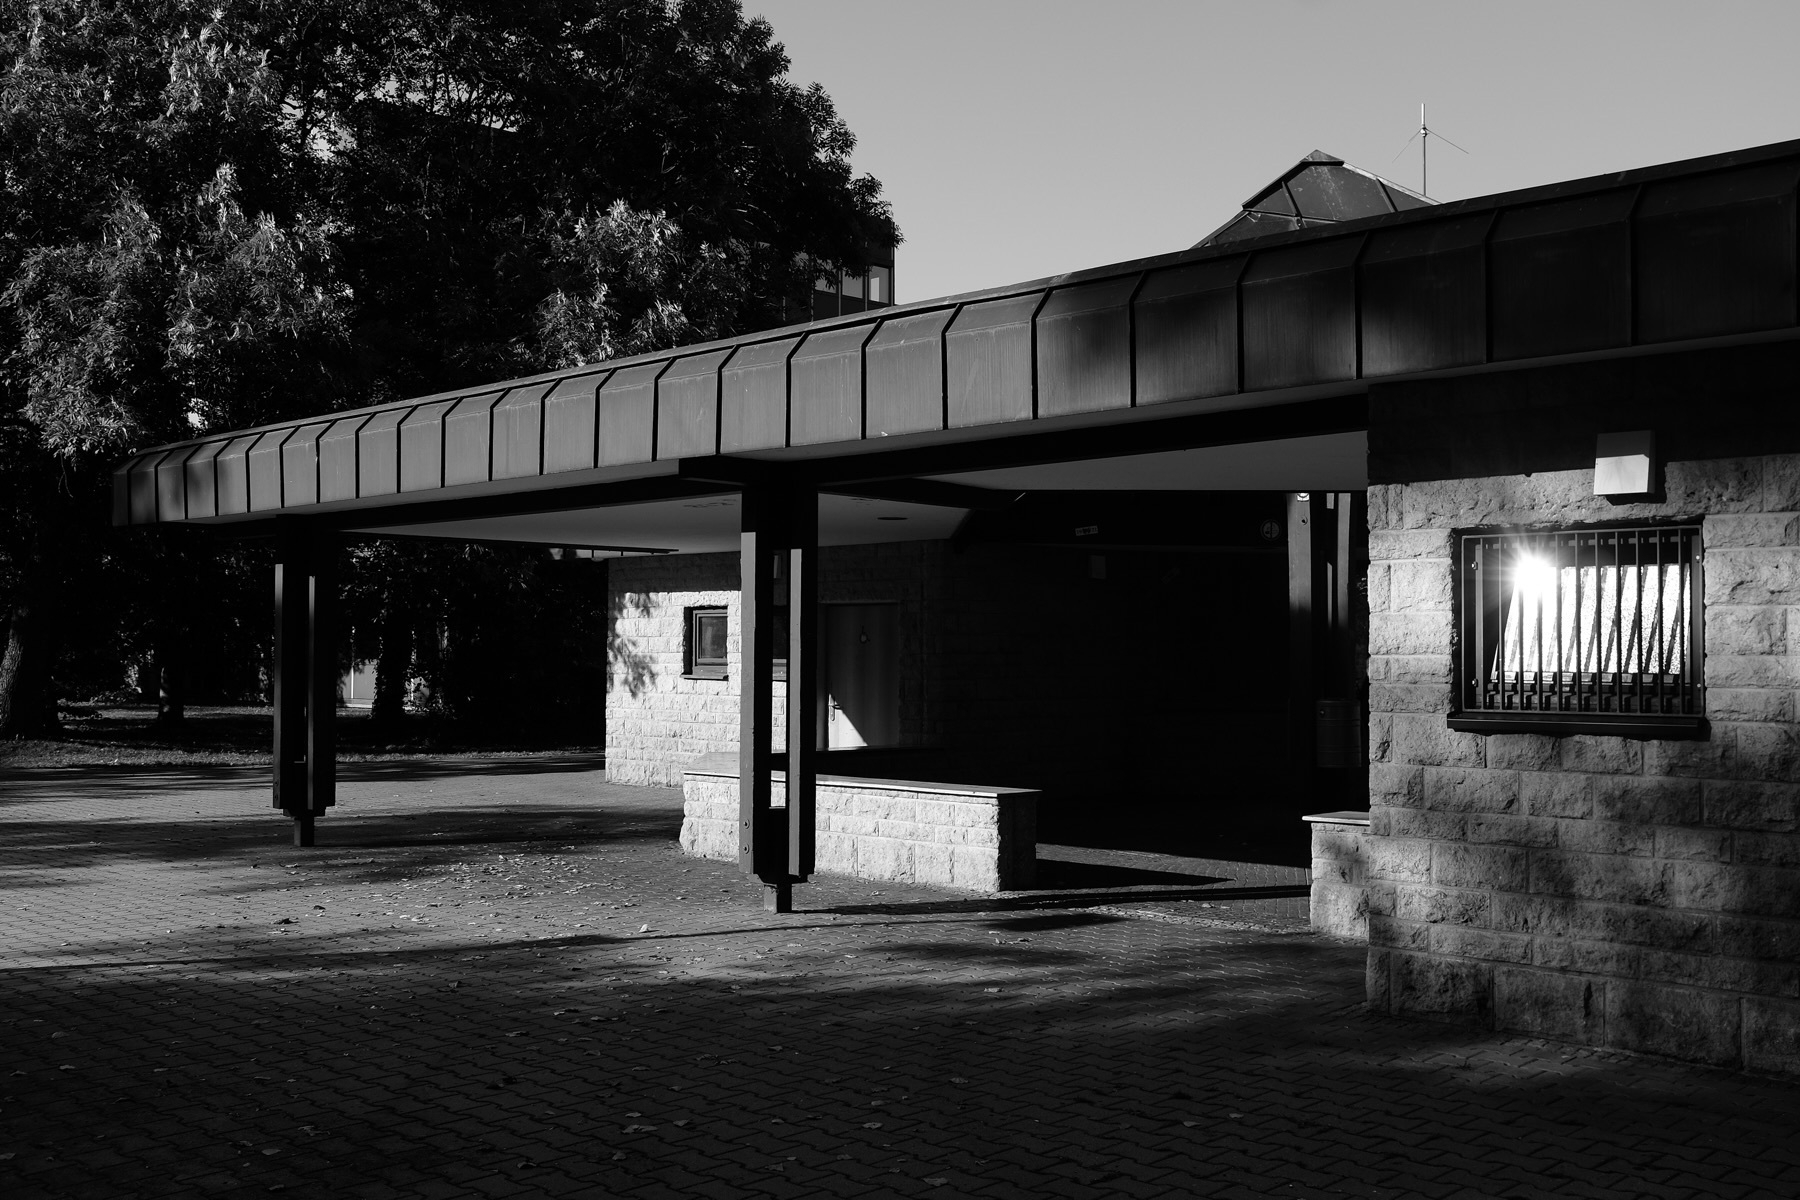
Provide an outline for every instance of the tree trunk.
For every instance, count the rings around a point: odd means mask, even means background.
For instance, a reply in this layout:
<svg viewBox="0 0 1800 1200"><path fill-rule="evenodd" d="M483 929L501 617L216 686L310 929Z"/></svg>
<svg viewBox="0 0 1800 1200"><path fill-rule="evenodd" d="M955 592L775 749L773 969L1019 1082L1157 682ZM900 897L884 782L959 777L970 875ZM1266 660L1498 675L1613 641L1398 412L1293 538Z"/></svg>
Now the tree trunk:
<svg viewBox="0 0 1800 1200"><path fill-rule="evenodd" d="M184 725L186 689L184 639L172 635L159 639L156 649L154 670L156 678L158 707L157 724L164 727L179 728Z"/></svg>
<svg viewBox="0 0 1800 1200"><path fill-rule="evenodd" d="M371 706L371 720L377 726L391 729L398 726L403 718L407 681L411 670L413 651L412 630L397 606L390 606L382 615L374 694Z"/></svg>
<svg viewBox="0 0 1800 1200"><path fill-rule="evenodd" d="M48 735L57 732L54 698L49 694L50 672L48 662L51 649L28 581L15 600L8 626L4 653L0 655L0 737L15 738Z"/></svg>

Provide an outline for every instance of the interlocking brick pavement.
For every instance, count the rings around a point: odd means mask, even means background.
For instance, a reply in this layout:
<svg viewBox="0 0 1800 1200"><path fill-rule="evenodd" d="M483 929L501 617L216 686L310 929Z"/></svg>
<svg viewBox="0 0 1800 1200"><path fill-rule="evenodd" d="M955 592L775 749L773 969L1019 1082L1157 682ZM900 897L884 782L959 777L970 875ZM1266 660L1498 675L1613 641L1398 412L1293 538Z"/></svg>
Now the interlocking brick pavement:
<svg viewBox="0 0 1800 1200"><path fill-rule="evenodd" d="M1209 901L1120 902L1104 889L988 899L830 877L798 890L802 912L776 917L730 866L682 858L673 845L678 796L617 785L575 760L352 765L316 849L292 849L258 771L43 771L0 775L0 1045L0 1194L10 1199L131 1196L510 1197L1305 1197L1768 1197L1800 1195L1800 1089L1790 1083L1363 1014L1361 950Z"/></svg>

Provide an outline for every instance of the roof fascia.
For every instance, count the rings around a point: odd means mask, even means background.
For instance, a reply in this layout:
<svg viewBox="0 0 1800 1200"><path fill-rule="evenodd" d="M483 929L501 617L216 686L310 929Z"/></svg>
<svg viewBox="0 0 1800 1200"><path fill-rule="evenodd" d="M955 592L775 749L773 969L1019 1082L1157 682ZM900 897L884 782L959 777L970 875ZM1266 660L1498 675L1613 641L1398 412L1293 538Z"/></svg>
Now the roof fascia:
<svg viewBox="0 0 1800 1200"><path fill-rule="evenodd" d="M1574 197L1590 193L1737 168L1800 155L1800 139L1717 154L1361 218L1349 221L1274 233L1215 246L1198 246L1001 286L856 313L512 379L480 383L430 395L233 430L142 449L129 457L132 461L146 453L178 449L279 429L544 383L586 373L667 361L711 351L778 341L818 331L874 323L991 300L1005 299L1167 267L1239 256L1245 253L1338 236L1354 236L1373 229L1439 220Z"/></svg>

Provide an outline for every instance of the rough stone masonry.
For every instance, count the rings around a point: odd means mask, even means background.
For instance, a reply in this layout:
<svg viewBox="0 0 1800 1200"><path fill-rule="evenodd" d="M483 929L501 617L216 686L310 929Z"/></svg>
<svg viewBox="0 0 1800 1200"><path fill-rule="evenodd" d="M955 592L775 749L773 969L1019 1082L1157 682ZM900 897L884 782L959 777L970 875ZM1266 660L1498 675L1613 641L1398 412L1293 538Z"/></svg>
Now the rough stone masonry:
<svg viewBox="0 0 1800 1200"><path fill-rule="evenodd" d="M1794 704L1800 683L1800 455L1668 462L1662 503L1617 506L1594 496L1590 469L1384 485L1369 490L1370 574L1371 826L1365 839L1370 1005L1399 1015L1477 1018L1502 1029L1766 1071L1800 1072L1800 737ZM1484 735L1449 730L1454 642L1452 529L1486 526L1543 527L1702 517L1707 741L1659 741L1604 736Z"/></svg>

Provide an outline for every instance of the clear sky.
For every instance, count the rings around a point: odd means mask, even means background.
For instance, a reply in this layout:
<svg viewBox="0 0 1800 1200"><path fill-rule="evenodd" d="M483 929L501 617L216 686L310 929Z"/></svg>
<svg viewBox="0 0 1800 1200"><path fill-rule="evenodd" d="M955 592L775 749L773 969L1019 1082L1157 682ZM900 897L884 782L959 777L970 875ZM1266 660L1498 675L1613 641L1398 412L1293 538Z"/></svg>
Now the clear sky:
<svg viewBox="0 0 1800 1200"><path fill-rule="evenodd" d="M855 167L882 180L905 238L896 269L896 294L902 303L1186 248L1302 155L1319 148L1417 189L1420 163L1416 142L1399 157L1426 102L1430 124L1470 153L1432 144L1429 191L1438 199L1458 199L1800 137L1800 0L1434 0L743 0L746 14L765 16L789 51L796 82L821 82L858 138Z"/></svg>

